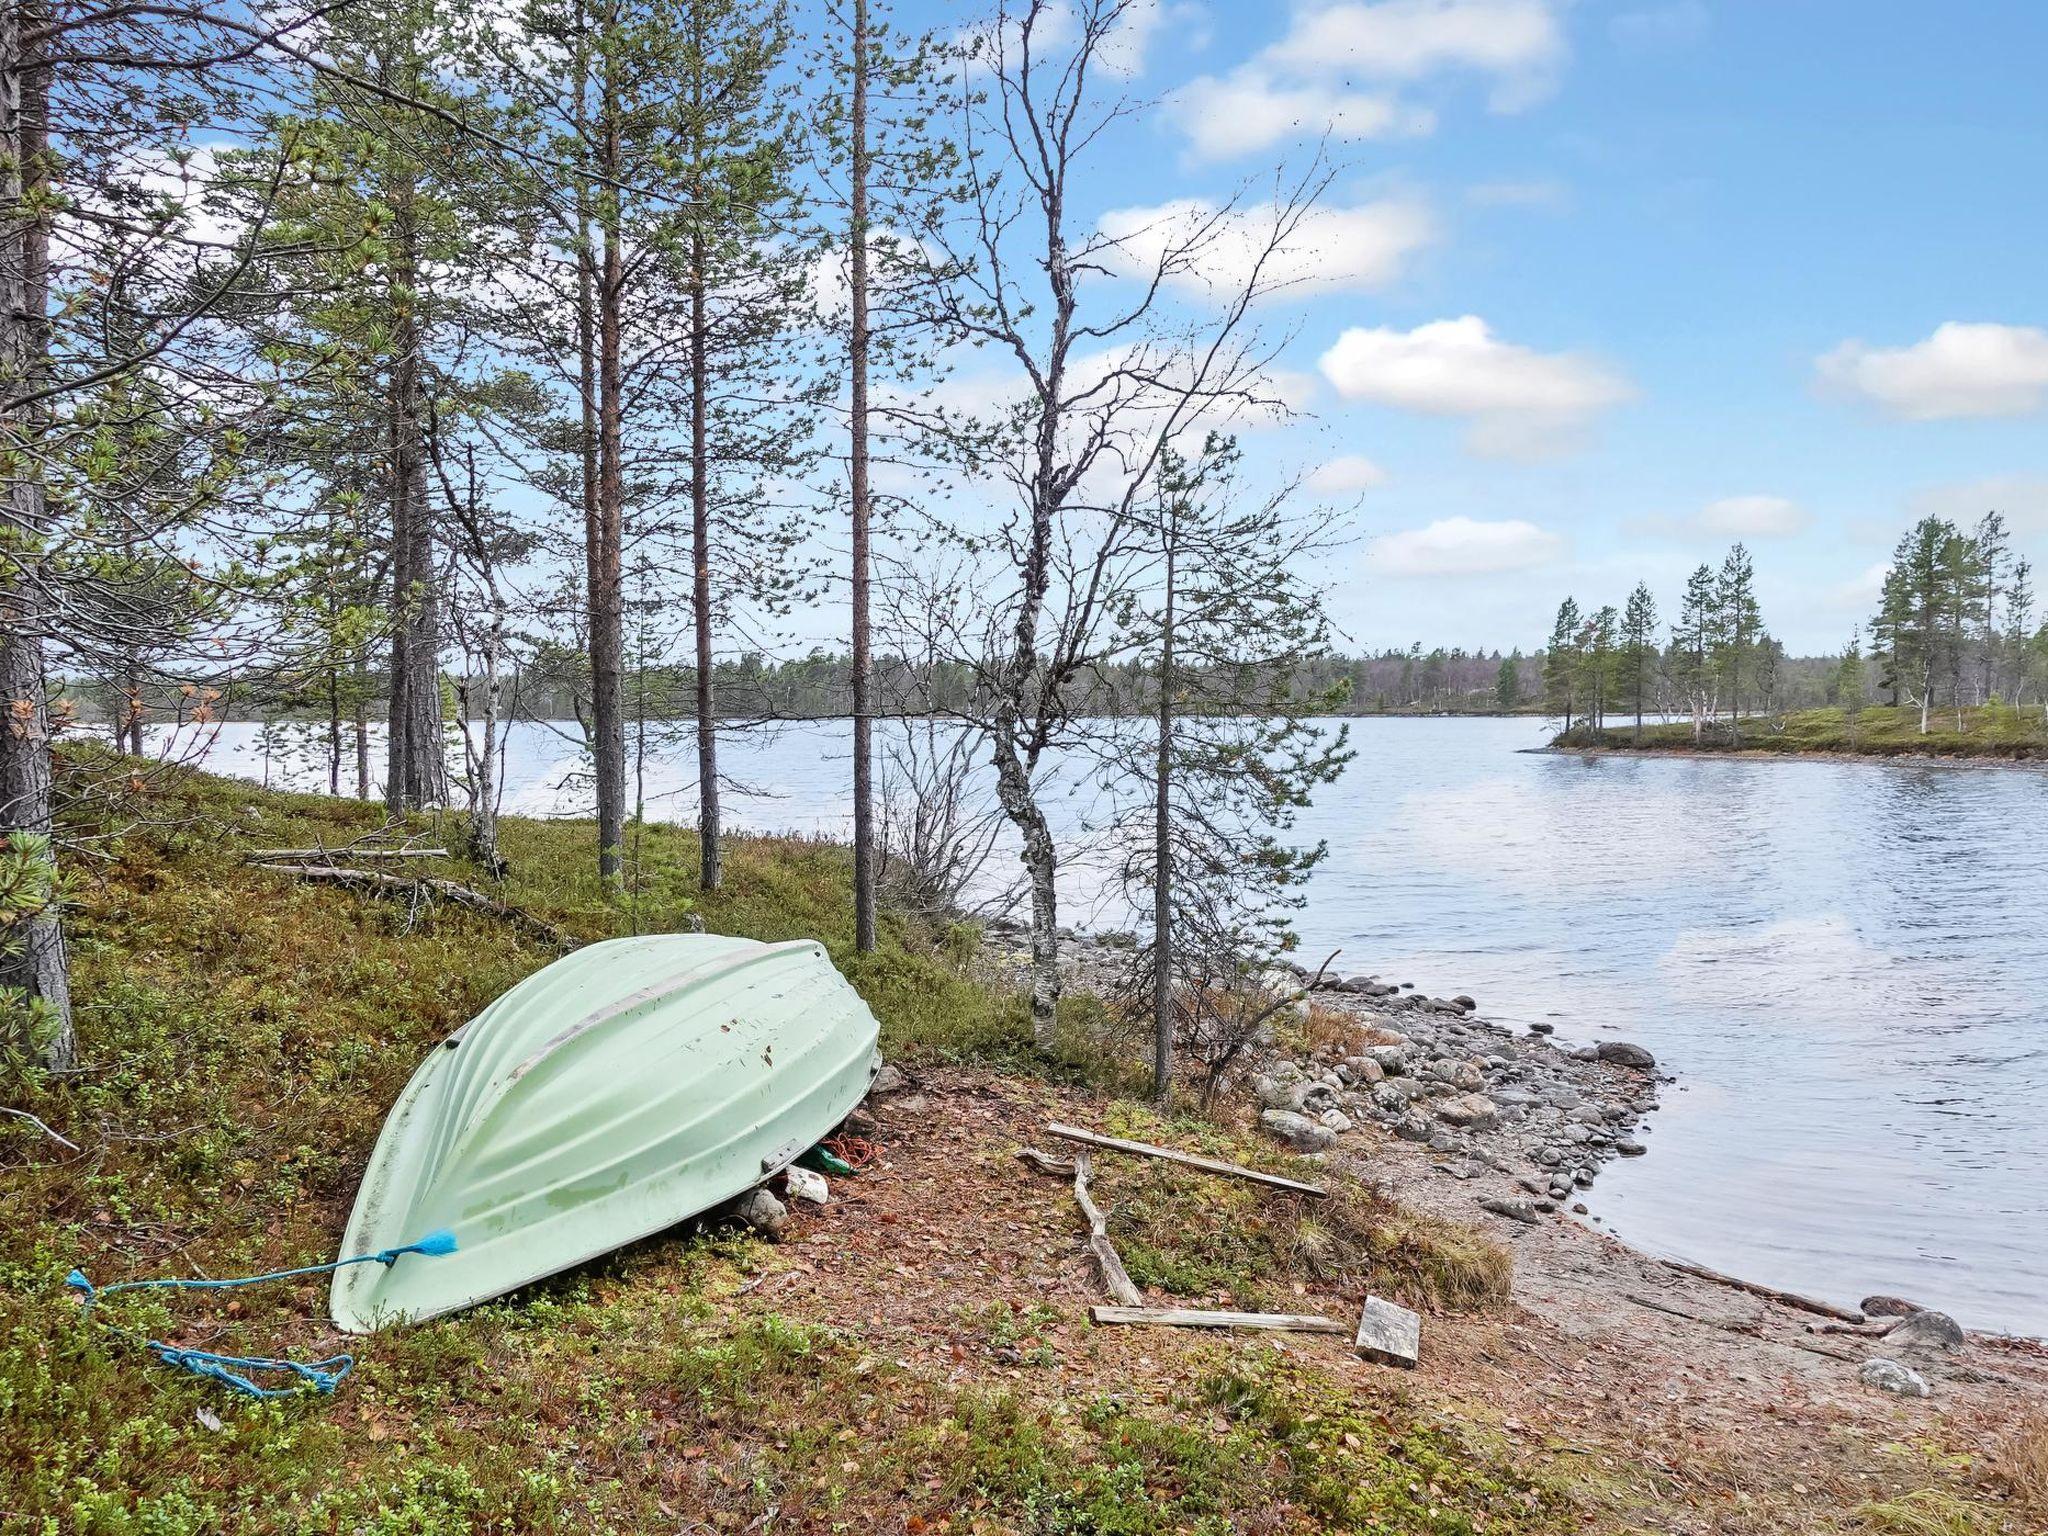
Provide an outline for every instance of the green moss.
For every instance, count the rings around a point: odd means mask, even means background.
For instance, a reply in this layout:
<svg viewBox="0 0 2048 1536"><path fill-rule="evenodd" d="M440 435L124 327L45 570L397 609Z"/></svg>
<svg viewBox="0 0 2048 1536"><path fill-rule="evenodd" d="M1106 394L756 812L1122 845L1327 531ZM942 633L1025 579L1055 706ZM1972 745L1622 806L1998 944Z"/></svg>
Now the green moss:
<svg viewBox="0 0 2048 1536"><path fill-rule="evenodd" d="M752 1312L727 1300L771 1258L750 1238L679 1232L641 1243L500 1303L365 1341L334 1337L317 1280L210 1299L121 1296L105 1305L106 1322L225 1351L313 1356L352 1346L361 1362L337 1395L254 1404L150 1363L132 1338L83 1322L60 1277L75 1264L100 1281L163 1273L246 1273L327 1259L384 1113L425 1049L554 953L490 916L440 906L424 913L248 868L238 848L338 842L380 825L380 809L173 774L130 804L100 803L107 833L134 822L81 883L71 931L84 1072L61 1087L16 1063L0 1069L0 1101L31 1110L90 1151L65 1161L30 1126L0 1125L0 1512L59 1536L183 1536L283 1532L441 1533L745 1528L775 1508L771 1529L892 1529L965 1511L1004 1529L1051 1532L1391 1530L1424 1450L1383 1425L1368 1442L1323 1445L1298 1399L1307 1379L1262 1375L1257 1393L1203 1389L1166 1402L1108 1395L1045 1344L1048 1319L1028 1311L979 1319L987 1371L1031 1366L1014 1378L933 1379L869 1349L856 1330ZM821 938L876 1010L892 1053L1040 1071L1020 1001L961 970L972 939L890 916L876 956L852 954L845 851L800 839L732 839L724 891L694 892L695 838L678 829L646 827L624 902L600 899L586 825L509 820L507 897L587 938L702 919L714 931ZM1233 1282L1280 1251L1318 1251L1325 1212L1191 1249L1152 1236L1159 1267L1214 1265ZM1110 1018L1078 999L1062 1020L1074 1041L1057 1074L1119 1081ZM1503 1511L1489 1531L1551 1530L1548 1513L1502 1502L1508 1471L1456 1483L1446 1448L1444 1510ZM1173 1137L1293 1167L1197 1122L1175 1122ZM1159 1187L1155 1228L1217 1190ZM1353 1475L1384 1491L1370 1500L1339 1498L1335 1485Z"/></svg>
<svg viewBox="0 0 2048 1536"><path fill-rule="evenodd" d="M1480 1308L1505 1303L1512 1267L1509 1253L1472 1229L1413 1212L1350 1180L1328 1178L1325 1170L1210 1122L1184 1117L1167 1122L1132 1104L1109 1117L1113 1133L1162 1142L1327 1187L1327 1198L1295 1196L1154 1161L1122 1158L1099 1160L1096 1180L1102 1202L1111 1210L1110 1234L1134 1281L1186 1298L1222 1296L1250 1308L1285 1307L1299 1287L1314 1284L1362 1297L1367 1290L1432 1308Z"/></svg>

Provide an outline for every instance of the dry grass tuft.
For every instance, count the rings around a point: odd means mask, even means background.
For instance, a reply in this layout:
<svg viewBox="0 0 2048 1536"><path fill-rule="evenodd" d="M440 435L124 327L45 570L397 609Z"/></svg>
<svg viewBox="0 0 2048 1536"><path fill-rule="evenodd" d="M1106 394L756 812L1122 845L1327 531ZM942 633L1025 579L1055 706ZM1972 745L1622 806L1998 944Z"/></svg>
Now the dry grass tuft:
<svg viewBox="0 0 2048 1536"><path fill-rule="evenodd" d="M2017 1425L2004 1441L1998 1459L1998 1477L2019 1509L2036 1520L2040 1528L2048 1530L2048 1410L2035 1408L2022 1415Z"/></svg>

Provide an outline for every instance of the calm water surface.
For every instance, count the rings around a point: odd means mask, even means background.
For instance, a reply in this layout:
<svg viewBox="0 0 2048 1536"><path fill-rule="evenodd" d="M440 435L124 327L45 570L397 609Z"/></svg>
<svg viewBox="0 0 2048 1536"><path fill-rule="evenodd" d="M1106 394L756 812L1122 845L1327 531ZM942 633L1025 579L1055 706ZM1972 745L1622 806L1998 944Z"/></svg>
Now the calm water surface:
<svg viewBox="0 0 2048 1536"><path fill-rule="evenodd" d="M1543 738L1536 721L1371 719L1352 727L1360 756L1300 829L1331 846L1298 924L1310 961L1341 947L1340 970L1368 970L1439 993L1470 991L1498 1022L1552 1021L1564 1041L1623 1036L1647 1044L1678 1079L1649 1125L1652 1156L1608 1167L1587 1200L1597 1216L1636 1245L1846 1301L1891 1290L1956 1313L1968 1325L2048 1335L2048 772L1867 763L1582 759L1519 754ZM826 721L728 747L733 821L752 828L846 832L847 726ZM588 815L574 743L542 726L519 726L510 745L507 810ZM647 766L649 815L689 819L694 791L689 741L670 741ZM311 789L317 776L260 751L253 727L229 726L212 753L216 767ZM1060 819L1072 828L1100 821L1092 774L1077 772L1059 793ZM1084 868L1069 879L1070 908L1082 922L1119 919Z"/></svg>

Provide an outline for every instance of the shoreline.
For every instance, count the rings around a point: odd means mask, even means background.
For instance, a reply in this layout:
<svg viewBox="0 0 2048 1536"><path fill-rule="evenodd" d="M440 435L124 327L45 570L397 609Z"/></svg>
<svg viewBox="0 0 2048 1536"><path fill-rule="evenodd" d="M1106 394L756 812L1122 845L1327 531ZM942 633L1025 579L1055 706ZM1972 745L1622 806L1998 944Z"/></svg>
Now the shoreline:
<svg viewBox="0 0 2048 1536"><path fill-rule="evenodd" d="M1697 1294L1760 1298L1794 1328L1811 1330L1824 1312L1838 1328L1857 1315L1882 1326L1857 1297L1810 1297L1637 1246L1590 1211L1582 1198L1609 1163L1647 1154L1662 1090L1678 1080L1641 1047L1619 1039L1567 1047L1543 1024L1520 1031L1486 1018L1477 1001L1463 994L1447 1000L1371 975L1330 975L1293 1012L1304 1038L1292 1047L1271 1036L1233 1074L1224 1094L1243 1100L1263 1135L1298 1154L1364 1166L1403 1201L1509 1239L1519 1255L1525 1238L1563 1235L1567 1249L1591 1240L1603 1257L1572 1256L1566 1265L1576 1273L1651 1270ZM1061 967L1068 985L1102 996L1129 950L1105 936L1068 932L1061 935ZM2048 1355L2048 1337L1969 1326L1968 1338L1982 1348L2015 1348ZM1027 932L1011 918L988 924L990 938L1009 945ZM1968 1383L1972 1366L1945 1373L1915 1357L1931 1374ZM1941 1297L1930 1297L1920 1306L1943 1317ZM1342 1035L1331 1034L1329 1016L1342 1017ZM1874 1335L1868 1355L1883 1355Z"/></svg>
<svg viewBox="0 0 2048 1536"><path fill-rule="evenodd" d="M2035 756L1988 753L1883 752L1821 749L1717 748L1691 745L1677 746L1570 746L1552 745L1514 749L1517 754L1589 758L1604 757L1635 759L1726 760L1747 761L1894 764L1906 766L1972 769L2048 771L2048 747Z"/></svg>

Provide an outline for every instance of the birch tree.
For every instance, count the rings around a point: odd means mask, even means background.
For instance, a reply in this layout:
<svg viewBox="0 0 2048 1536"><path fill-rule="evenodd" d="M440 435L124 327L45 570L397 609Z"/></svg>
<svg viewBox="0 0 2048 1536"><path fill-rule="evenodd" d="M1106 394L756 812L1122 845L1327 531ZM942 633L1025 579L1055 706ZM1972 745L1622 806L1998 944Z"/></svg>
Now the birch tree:
<svg viewBox="0 0 2048 1536"><path fill-rule="evenodd" d="M1134 111L1105 63L1134 0L1005 0L975 37L958 122L966 200L964 214L917 231L935 274L924 290L928 320L949 343L995 355L1017 381L1008 410L939 413L935 424L963 471L999 488L993 525L953 534L971 590L923 621L945 627L977 679L971 722L989 744L999 802L1019 835L1031 899L1031 1022L1040 1048L1053 1046L1061 984L1057 957L1059 849L1039 798L1039 771L1048 753L1073 740L1076 687L1115 645L1105 619L1142 548L1135 514L1169 448L1187 434L1282 408L1267 377L1274 351L1251 322L1257 302L1307 275L1288 247L1330 177L1320 161L1298 178L1277 178L1269 195L1179 209L1132 228L1107 229L1087 221L1071 197L1078 176L1104 153L1104 132ZM1202 296L1184 304L1174 294L1191 287Z"/></svg>

